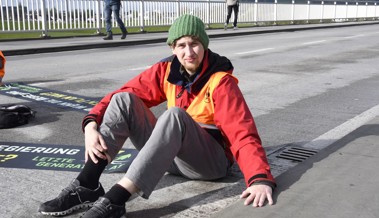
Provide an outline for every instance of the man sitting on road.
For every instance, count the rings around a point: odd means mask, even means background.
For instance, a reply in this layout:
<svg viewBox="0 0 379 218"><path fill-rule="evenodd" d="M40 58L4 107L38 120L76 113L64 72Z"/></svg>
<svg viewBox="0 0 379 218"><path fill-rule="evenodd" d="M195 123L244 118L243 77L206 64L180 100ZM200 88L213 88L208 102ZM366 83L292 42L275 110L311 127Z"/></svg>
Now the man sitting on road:
<svg viewBox="0 0 379 218"><path fill-rule="evenodd" d="M39 211L44 214L53 215L65 215L83 207L92 207L82 217L87 218L121 217L126 213L125 204L134 193L147 199L150 195L163 175L167 172L195 180L213 180L225 177L235 159L244 175L247 188L242 193L246 205L251 204L255 207L262 207L268 199L268 204L273 204L272 193L275 183L251 113L237 84L237 79L232 75L233 67L228 59L215 53L208 49L209 39L205 31L204 23L197 17L190 15L183 15L174 21L169 30L167 42L172 49L173 55L160 61L127 83L119 89L105 96L83 119L83 128L85 136L85 166L75 180L56 198L41 205ZM128 137L139 152L123 178L106 193L98 181L107 164L111 162L122 147ZM149 108L166 101L168 109L157 119Z"/></svg>

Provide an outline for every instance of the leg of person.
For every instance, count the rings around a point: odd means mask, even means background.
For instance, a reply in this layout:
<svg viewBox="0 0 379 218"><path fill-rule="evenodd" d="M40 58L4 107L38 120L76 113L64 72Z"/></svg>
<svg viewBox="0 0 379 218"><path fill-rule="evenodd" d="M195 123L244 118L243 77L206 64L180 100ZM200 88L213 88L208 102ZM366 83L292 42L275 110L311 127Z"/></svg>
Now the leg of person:
<svg viewBox="0 0 379 218"><path fill-rule="evenodd" d="M99 128L99 131L102 135L105 142L108 146L107 152L113 160L118 153L128 137L137 150L141 150L142 148L149 138L156 124L157 119L151 111L151 110L147 108L143 101L133 94L124 92L114 94L107 108L102 123Z"/></svg>
<svg viewBox="0 0 379 218"><path fill-rule="evenodd" d="M154 115L139 98L132 94L128 93L118 93L113 96L111 102L106 111L102 124L99 129L108 147L108 153L112 159L115 157L127 138L129 137L135 147L140 151L150 136L157 120ZM133 194L120 185L116 184L102 197L99 198L91 209L84 214L83 218L120 217L125 213L125 203L128 199Z"/></svg>
<svg viewBox="0 0 379 218"><path fill-rule="evenodd" d="M106 196L124 195L126 190L129 195L138 192L143 198L148 198L155 187L163 175L167 171L182 175L191 179L198 179L209 180L221 178L226 176L229 166L229 162L225 154L222 146L209 134L194 121L184 110L177 108L170 108L159 118L151 135L129 168L124 178L105 195L105 197L101 197L94 205L82 218L121 217L125 212L125 205L126 199L121 202L115 203L111 197L107 198ZM140 138L138 136L130 134L130 138ZM118 188L124 187L123 192Z"/></svg>
<svg viewBox="0 0 379 218"><path fill-rule="evenodd" d="M121 202L115 203L114 199L105 196L116 196L117 199L122 193L128 192L128 195L138 192L143 198L148 198L163 175L166 171L182 175L188 178L193 179L211 180L221 178L226 176L229 166L229 161L226 157L223 147L207 132L202 128L182 109L173 107L166 111L158 120L150 136L129 168L123 179L115 186L95 203L93 207L82 217L84 218L119 217L126 213L125 208L126 198ZM130 138L141 142L139 135L130 134ZM146 139L143 136L142 140Z"/></svg>
<svg viewBox="0 0 379 218"><path fill-rule="evenodd" d="M182 175L188 178L193 179L211 180L224 177L227 173L229 162L225 154L223 147L207 132L202 128L182 109L174 107L167 110L159 119L149 139L141 150L125 175L131 181L139 188L141 197L148 198L151 193L166 171Z"/></svg>
<svg viewBox="0 0 379 218"><path fill-rule="evenodd" d="M237 4L233 6L234 15L234 19L233 26L234 30L237 30L238 29L237 24L239 9L239 5Z"/></svg>
<svg viewBox="0 0 379 218"><path fill-rule="evenodd" d="M127 35L127 33L128 33L124 24L121 18L120 17L120 10L121 4L117 5L113 5L112 8L114 15L119 26L121 30L122 34L121 39L125 39Z"/></svg>
<svg viewBox="0 0 379 218"><path fill-rule="evenodd" d="M105 40L111 40L113 39L112 28L112 10L111 6L105 3L104 8L105 19L106 29L106 37L102 38Z"/></svg>
<svg viewBox="0 0 379 218"><path fill-rule="evenodd" d="M115 157L128 137L130 133L139 135L138 140L133 141L140 148L147 141L156 122L156 119L150 110L144 104L140 99L133 95L126 93L118 93L113 96L111 101L104 116L100 131L109 149L109 153L112 159ZM99 160L98 164L93 163L89 158L83 169L78 176L68 187L64 189L58 197L50 201L44 203L40 206L39 210L42 214L60 216L69 214L76 210L86 207L90 207L99 197L104 195L104 190L99 181L100 176L107 164L107 160ZM87 187L83 186L83 184L87 186L95 184L97 187L93 190ZM129 130L131 128L134 130Z"/></svg>
<svg viewBox="0 0 379 218"><path fill-rule="evenodd" d="M228 4L227 9L227 16L226 21L224 25L224 30L227 30L227 27L229 23L229 21L231 17L232 10L232 6L229 6Z"/></svg>

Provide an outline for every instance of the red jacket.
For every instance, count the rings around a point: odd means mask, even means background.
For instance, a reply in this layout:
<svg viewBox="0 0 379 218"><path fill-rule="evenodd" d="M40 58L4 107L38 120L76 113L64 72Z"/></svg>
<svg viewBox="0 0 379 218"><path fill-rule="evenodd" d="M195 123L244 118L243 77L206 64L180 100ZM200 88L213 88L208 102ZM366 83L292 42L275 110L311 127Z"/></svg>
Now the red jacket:
<svg viewBox="0 0 379 218"><path fill-rule="evenodd" d="M0 63L1 61L0 66L0 81L1 83L3 76L4 78L5 72L5 66L6 60L1 50L0 53Z"/></svg>
<svg viewBox="0 0 379 218"><path fill-rule="evenodd" d="M257 181L263 182L275 188L275 182L271 174L269 165L251 113L235 80L232 76L226 76L221 79L219 84L216 88L212 97L214 102L214 122L221 132L219 140L223 141L226 146L225 152L230 161L236 160L245 178L245 183L248 186ZM167 100L164 91L164 80L167 67L170 66L170 73L167 80L172 83L177 85L176 93L181 93L180 97L176 99L176 106L186 109L213 73L221 71L232 74L233 67L228 59L213 52L207 49L201 68L193 82L186 82L180 72L180 63L176 57L172 56L162 60L140 74L125 84L119 89L105 96L89 113L83 120L83 128L90 121L94 120L101 124L103 116L112 96L116 93L121 92L129 92L134 94L140 98L149 107L155 106Z"/></svg>

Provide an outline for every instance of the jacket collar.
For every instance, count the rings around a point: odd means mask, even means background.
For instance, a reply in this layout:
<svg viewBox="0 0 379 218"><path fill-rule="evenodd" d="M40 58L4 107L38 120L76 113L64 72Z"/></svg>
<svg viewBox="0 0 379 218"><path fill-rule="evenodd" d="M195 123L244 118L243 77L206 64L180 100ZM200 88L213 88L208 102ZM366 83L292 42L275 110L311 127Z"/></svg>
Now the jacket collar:
<svg viewBox="0 0 379 218"><path fill-rule="evenodd" d="M234 68L229 59L228 59L213 52L208 48L205 52L204 58L199 68L198 72L196 72L196 76L193 82L188 82L183 75L181 71L182 67L177 57L174 55L171 60L170 72L167 81L178 86L182 86L187 89L188 92L196 94L200 91L209 79L211 75L217 72L226 72L231 74Z"/></svg>

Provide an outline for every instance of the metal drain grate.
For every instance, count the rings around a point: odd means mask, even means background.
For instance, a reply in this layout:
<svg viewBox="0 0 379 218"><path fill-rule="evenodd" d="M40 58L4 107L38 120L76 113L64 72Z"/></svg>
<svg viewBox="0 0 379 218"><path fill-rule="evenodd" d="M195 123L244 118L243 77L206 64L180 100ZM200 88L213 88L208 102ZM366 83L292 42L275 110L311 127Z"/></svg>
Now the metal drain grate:
<svg viewBox="0 0 379 218"><path fill-rule="evenodd" d="M285 150L275 157L294 161L299 162L301 162L305 160L313 155L317 153L317 151L316 150L308 149L297 147L292 147L290 148Z"/></svg>

